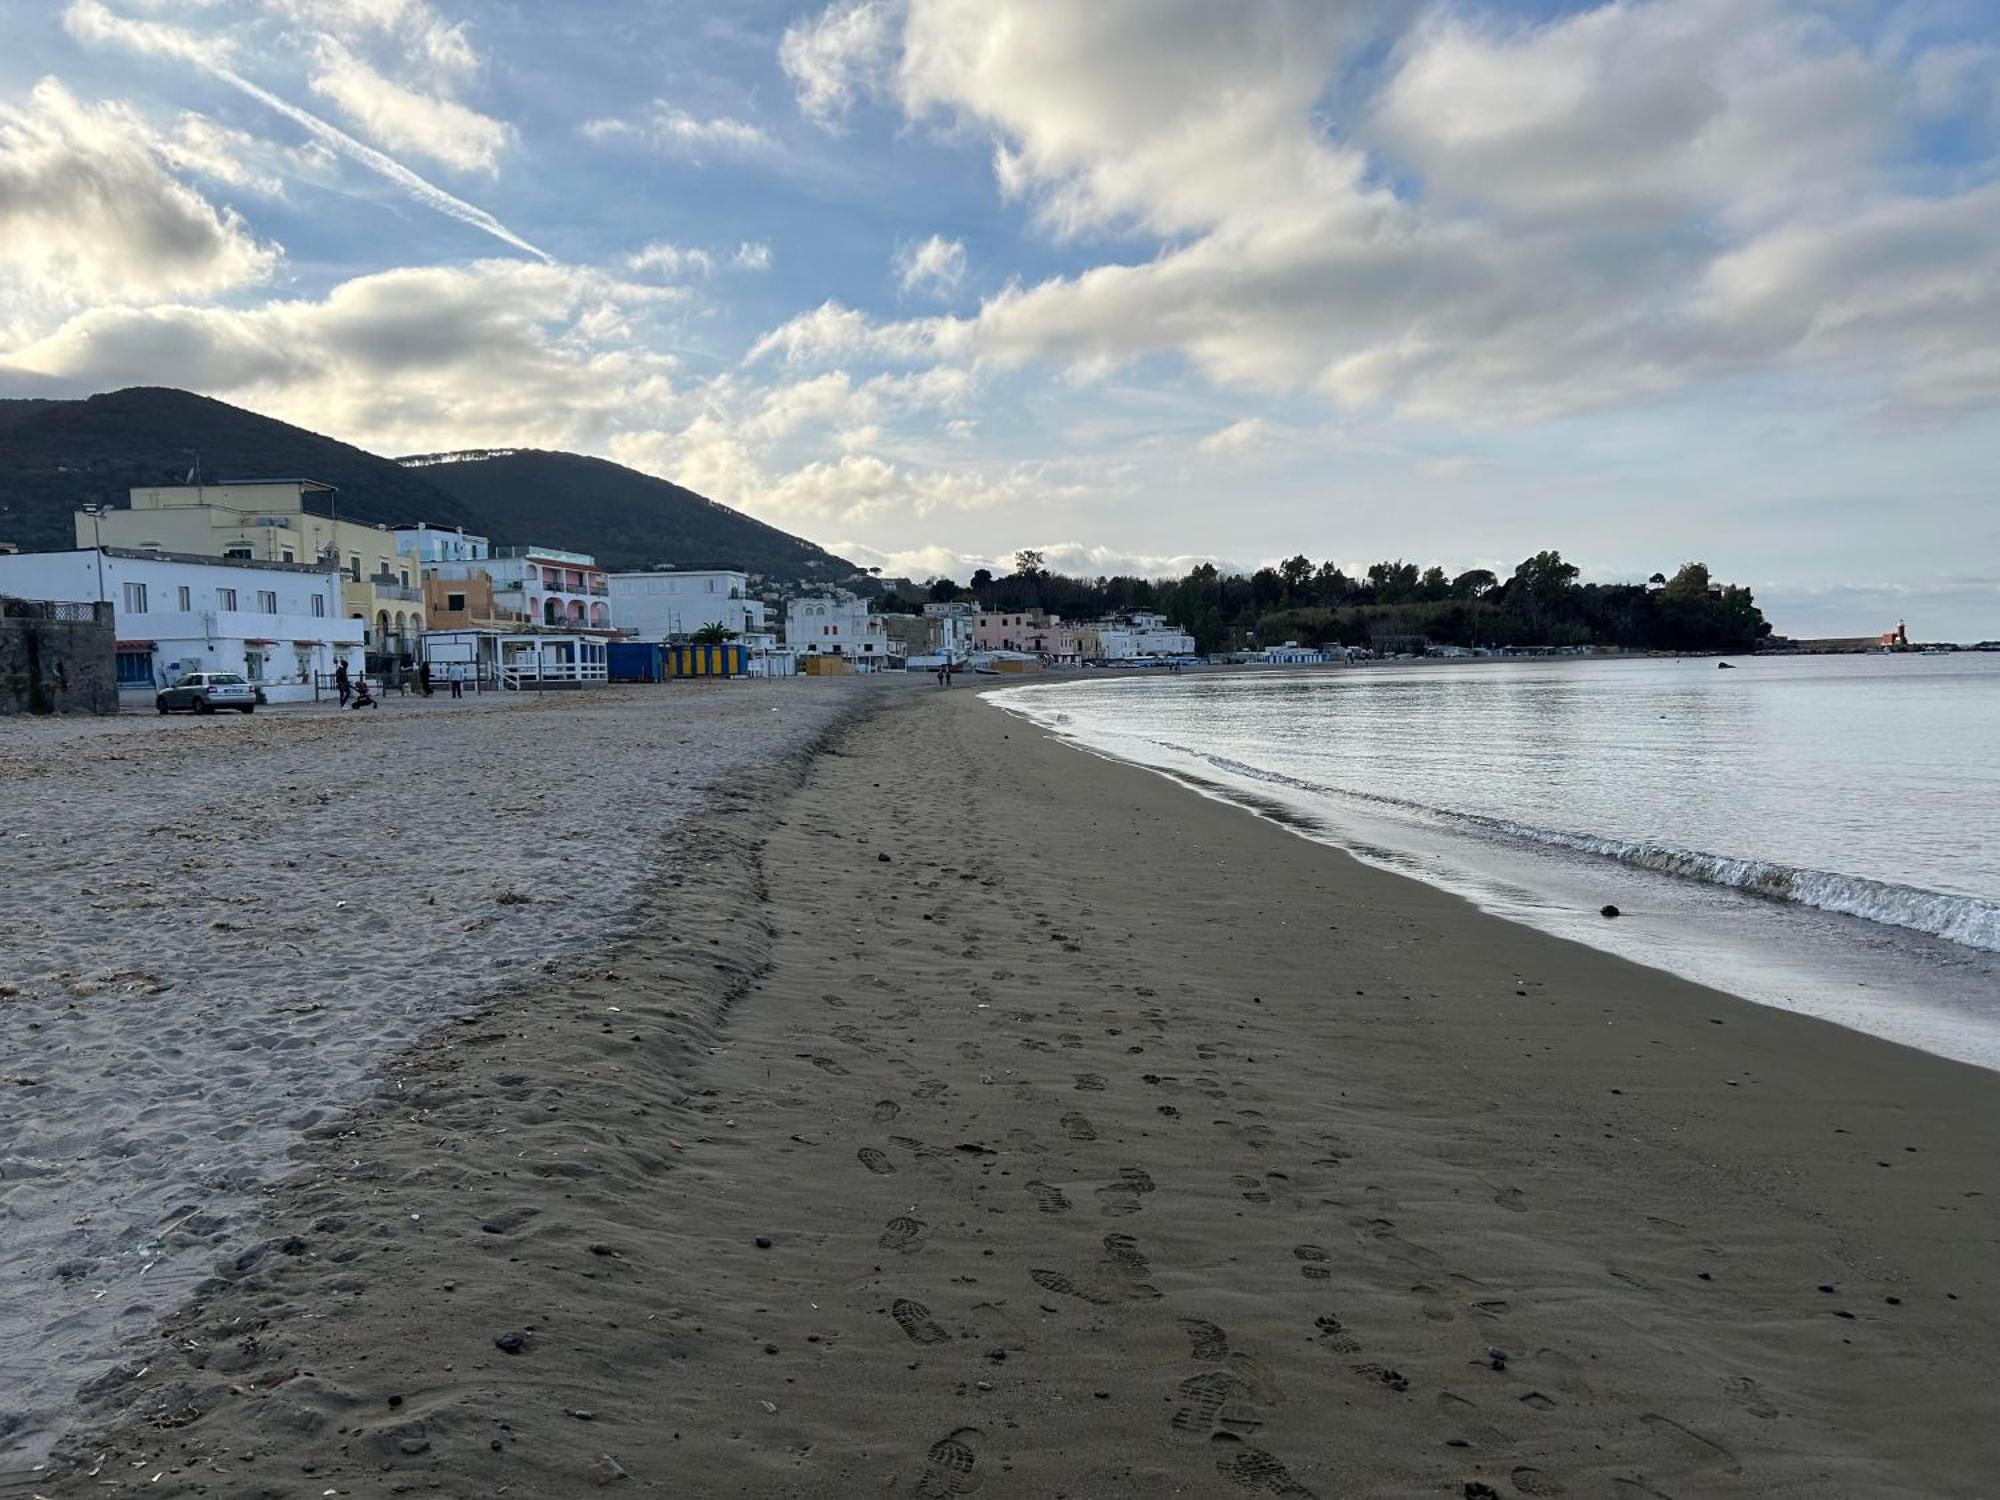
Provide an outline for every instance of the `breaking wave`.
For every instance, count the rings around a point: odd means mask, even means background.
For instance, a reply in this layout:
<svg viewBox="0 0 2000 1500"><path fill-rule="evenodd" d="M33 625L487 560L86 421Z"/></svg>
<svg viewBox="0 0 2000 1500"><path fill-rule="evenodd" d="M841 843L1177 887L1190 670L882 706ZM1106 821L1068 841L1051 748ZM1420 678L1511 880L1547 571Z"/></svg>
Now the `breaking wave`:
<svg viewBox="0 0 2000 1500"><path fill-rule="evenodd" d="M2000 953L2000 903L1821 870L1679 848L1671 845L1553 829L1492 816L1454 811L1404 799L1329 787L1184 746L1160 741L1161 747L1201 759L1230 775L1390 808L1441 825L1613 860L1623 865L1926 934L1975 949Z"/></svg>

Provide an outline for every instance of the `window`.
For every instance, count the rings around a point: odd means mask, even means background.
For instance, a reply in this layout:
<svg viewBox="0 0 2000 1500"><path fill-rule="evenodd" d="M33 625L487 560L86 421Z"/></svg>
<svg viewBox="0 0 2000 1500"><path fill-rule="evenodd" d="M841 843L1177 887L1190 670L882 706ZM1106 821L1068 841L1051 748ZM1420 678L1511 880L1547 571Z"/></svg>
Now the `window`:
<svg viewBox="0 0 2000 1500"><path fill-rule="evenodd" d="M227 558L249 560L254 557L254 550L248 545L234 545L224 548L223 556Z"/></svg>
<svg viewBox="0 0 2000 1500"><path fill-rule="evenodd" d="M362 575L362 563L359 554L350 554L349 563L349 573L352 581L357 583L361 581Z"/></svg>
<svg viewBox="0 0 2000 1500"><path fill-rule="evenodd" d="M142 583L127 582L123 586L123 609L130 614L142 614L147 612L147 592L146 585Z"/></svg>
<svg viewBox="0 0 2000 1500"><path fill-rule="evenodd" d="M150 648L140 649L120 649L116 654L117 683L121 687L150 687L154 685L153 666L153 655Z"/></svg>
<svg viewBox="0 0 2000 1500"><path fill-rule="evenodd" d="M399 570L400 574L400 586L406 589L409 587L410 578L407 569Z"/></svg>
<svg viewBox="0 0 2000 1500"><path fill-rule="evenodd" d="M218 610L226 612L235 612L237 608L237 591L232 588L217 588L217 604Z"/></svg>
<svg viewBox="0 0 2000 1500"><path fill-rule="evenodd" d="M276 614L278 610L277 596L275 591L260 590L257 594L258 612L266 614Z"/></svg>
<svg viewBox="0 0 2000 1500"><path fill-rule="evenodd" d="M177 607L180 612L190 612L192 608L191 587L185 585L177 587Z"/></svg>
<svg viewBox="0 0 2000 1500"><path fill-rule="evenodd" d="M466 597L464 593L447 593L447 611L462 612L466 609Z"/></svg>
<svg viewBox="0 0 2000 1500"><path fill-rule="evenodd" d="M323 595L315 593L311 598L311 615L322 618L326 616L326 600Z"/></svg>
<svg viewBox="0 0 2000 1500"><path fill-rule="evenodd" d="M294 549L290 548L283 548L281 554L282 561L288 563L293 563L296 561Z"/></svg>

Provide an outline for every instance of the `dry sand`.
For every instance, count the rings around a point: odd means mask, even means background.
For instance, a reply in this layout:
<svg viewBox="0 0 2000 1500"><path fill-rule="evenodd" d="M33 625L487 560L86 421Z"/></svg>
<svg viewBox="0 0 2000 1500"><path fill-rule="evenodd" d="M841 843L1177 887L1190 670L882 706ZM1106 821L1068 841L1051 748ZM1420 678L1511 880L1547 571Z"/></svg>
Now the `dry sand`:
<svg viewBox="0 0 2000 1500"><path fill-rule="evenodd" d="M68 1395L185 1298L220 1246L240 1237L256 1192L284 1174L296 1138L364 1097L381 1062L456 1010L560 956L602 947L626 921L663 829L710 803L709 786L734 770L798 754L857 701L855 685L719 684L517 698L391 698L381 711L287 710L250 716L0 721L0 1113L0 1473L38 1451Z"/></svg>
<svg viewBox="0 0 2000 1500"><path fill-rule="evenodd" d="M256 1228L124 1377L101 1382L41 1495L891 1495L1962 1496L2000 1493L1994 1349L2000 1328L2000 1077L1737 1000L1509 924L1142 772L1082 755L962 692L902 703L852 728L795 789L783 764L751 796L674 832L635 937L431 1033L392 1064L374 1101L314 1140Z"/></svg>

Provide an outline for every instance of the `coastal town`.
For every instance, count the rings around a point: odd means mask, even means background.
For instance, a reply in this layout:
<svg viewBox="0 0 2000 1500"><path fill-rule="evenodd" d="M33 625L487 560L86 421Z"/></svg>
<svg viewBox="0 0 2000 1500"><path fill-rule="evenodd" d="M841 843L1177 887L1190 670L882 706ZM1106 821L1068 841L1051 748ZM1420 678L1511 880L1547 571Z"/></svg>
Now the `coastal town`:
<svg viewBox="0 0 2000 1500"><path fill-rule="evenodd" d="M128 506L91 506L75 513L76 547L64 551L0 552L0 597L8 600L10 678L23 709L98 712L342 702L364 681L385 692L531 691L690 677L782 677L890 672L1018 674L1086 663L1160 667L1194 661L1195 639L1155 611L1077 623L1037 611L989 612L973 599L923 603L919 612L886 611L846 588L785 589L743 569L607 569L589 554L536 543L500 545L456 527L372 524L341 518L336 487L308 479L237 479L131 489ZM200 690L218 677L249 687L241 703ZM33 651L12 640L34 628Z"/></svg>

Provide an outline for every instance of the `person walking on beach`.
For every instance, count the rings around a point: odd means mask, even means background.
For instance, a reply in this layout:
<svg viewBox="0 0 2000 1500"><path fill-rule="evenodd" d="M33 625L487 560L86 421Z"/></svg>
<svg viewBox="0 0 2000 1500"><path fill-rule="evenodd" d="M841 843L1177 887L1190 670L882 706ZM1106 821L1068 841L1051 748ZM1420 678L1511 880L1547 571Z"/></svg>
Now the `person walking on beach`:
<svg viewBox="0 0 2000 1500"><path fill-rule="evenodd" d="M450 670L449 681L450 695L453 700L462 699L463 682L462 667L454 664Z"/></svg>
<svg viewBox="0 0 2000 1500"><path fill-rule="evenodd" d="M427 659L419 664L418 671L418 679L421 696L428 698L433 695L432 676L430 664Z"/></svg>
<svg viewBox="0 0 2000 1500"><path fill-rule="evenodd" d="M352 693L352 688L348 665L344 660L338 663L334 676L340 707L345 708Z"/></svg>

